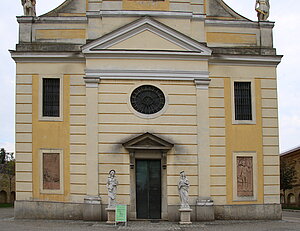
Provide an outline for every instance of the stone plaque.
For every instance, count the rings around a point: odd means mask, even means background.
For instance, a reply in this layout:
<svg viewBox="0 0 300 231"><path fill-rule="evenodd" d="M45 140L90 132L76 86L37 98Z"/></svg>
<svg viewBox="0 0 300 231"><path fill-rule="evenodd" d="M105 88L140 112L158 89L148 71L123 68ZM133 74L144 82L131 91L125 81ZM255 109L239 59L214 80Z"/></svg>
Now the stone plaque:
<svg viewBox="0 0 300 231"><path fill-rule="evenodd" d="M60 162L59 153L43 153L43 189L54 190L59 190L60 188Z"/></svg>
<svg viewBox="0 0 300 231"><path fill-rule="evenodd" d="M237 157L237 196L240 197L246 197L253 196L253 158L251 157Z"/></svg>

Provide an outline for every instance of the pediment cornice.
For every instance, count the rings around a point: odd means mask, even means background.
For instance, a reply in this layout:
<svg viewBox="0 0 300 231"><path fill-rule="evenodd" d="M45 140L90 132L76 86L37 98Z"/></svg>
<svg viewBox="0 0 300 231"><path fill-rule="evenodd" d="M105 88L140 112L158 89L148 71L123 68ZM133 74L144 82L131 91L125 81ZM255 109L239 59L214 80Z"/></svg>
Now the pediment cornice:
<svg viewBox="0 0 300 231"><path fill-rule="evenodd" d="M126 55L133 54L158 54L188 55L199 56L210 56L212 51L205 45L163 24L155 20L150 17L143 17L114 31L95 40L87 44L82 47L82 52L87 56L92 55L92 56L104 54L115 54L119 53L121 54L125 54L124 51L126 51ZM149 50L133 49L127 50L128 49L118 50L111 49L114 45L131 38L145 31L150 32L156 35L160 38L173 44L181 48L177 51L163 50L157 50L153 49Z"/></svg>

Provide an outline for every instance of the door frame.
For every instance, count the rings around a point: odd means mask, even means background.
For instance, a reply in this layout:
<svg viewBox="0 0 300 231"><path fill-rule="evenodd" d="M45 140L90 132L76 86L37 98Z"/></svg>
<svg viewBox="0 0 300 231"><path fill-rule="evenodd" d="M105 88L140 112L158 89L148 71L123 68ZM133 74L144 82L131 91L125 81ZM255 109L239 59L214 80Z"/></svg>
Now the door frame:
<svg viewBox="0 0 300 231"><path fill-rule="evenodd" d="M159 137L149 133L146 133L129 140L122 145L128 150L130 155L130 198L129 219L137 219L136 204L136 178L135 167L136 159L156 159L161 160L161 220L168 220L167 191L167 153L173 148L173 144Z"/></svg>

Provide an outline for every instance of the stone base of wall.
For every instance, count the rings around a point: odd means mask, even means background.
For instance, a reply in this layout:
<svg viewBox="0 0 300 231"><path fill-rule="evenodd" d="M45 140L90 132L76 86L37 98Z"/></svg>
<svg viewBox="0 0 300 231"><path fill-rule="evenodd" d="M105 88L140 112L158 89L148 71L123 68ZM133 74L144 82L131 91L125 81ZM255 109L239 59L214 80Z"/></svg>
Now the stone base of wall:
<svg viewBox="0 0 300 231"><path fill-rule="evenodd" d="M69 220L98 220L96 219L85 219L84 214L85 204L83 203L50 202L44 201L15 201L15 219L46 219ZM281 204L265 204L263 205L213 205L214 214L215 220L280 220L282 216ZM211 214L212 207L207 208L207 212L204 207L202 207L197 209L198 206L191 206L192 211L191 214L191 221L198 221L209 220L206 214ZM94 207L87 206L88 210L85 214L89 214L89 217L95 217L95 215L91 214L91 211L96 211L101 213L99 221L107 221L107 215L105 209L108 205L101 204L99 208L92 205ZM179 206L169 205L168 208L168 220L176 222L180 220ZM200 212L202 214L196 214Z"/></svg>
<svg viewBox="0 0 300 231"><path fill-rule="evenodd" d="M215 205L214 207L215 215L215 219L220 220L281 220L282 218L282 212L281 205L279 204L263 204L261 205Z"/></svg>
<svg viewBox="0 0 300 231"><path fill-rule="evenodd" d="M83 220L83 203L74 203L58 202L36 201L15 201L14 211L16 219L44 219L67 220Z"/></svg>

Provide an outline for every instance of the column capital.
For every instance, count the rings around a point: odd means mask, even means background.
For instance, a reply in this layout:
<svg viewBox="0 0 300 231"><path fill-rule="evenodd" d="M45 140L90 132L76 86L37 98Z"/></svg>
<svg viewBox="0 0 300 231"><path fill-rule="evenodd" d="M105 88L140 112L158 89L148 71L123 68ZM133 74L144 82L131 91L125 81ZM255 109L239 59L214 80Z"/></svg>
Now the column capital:
<svg viewBox="0 0 300 231"><path fill-rule="evenodd" d="M90 78L84 77L85 85L86 83L86 88L97 88L100 81L100 79L98 78Z"/></svg>
<svg viewBox="0 0 300 231"><path fill-rule="evenodd" d="M207 78L198 78L194 80L195 84L197 89L206 90L208 89L211 79Z"/></svg>

